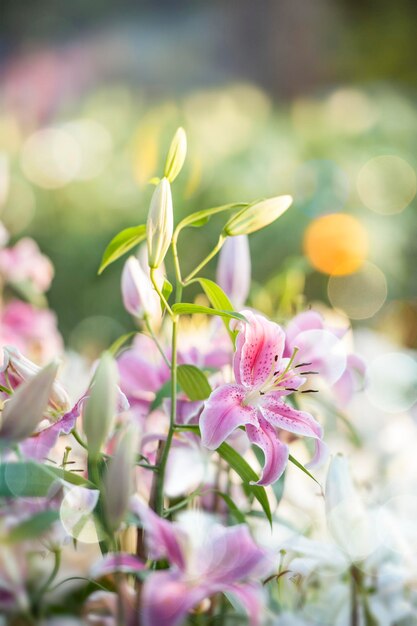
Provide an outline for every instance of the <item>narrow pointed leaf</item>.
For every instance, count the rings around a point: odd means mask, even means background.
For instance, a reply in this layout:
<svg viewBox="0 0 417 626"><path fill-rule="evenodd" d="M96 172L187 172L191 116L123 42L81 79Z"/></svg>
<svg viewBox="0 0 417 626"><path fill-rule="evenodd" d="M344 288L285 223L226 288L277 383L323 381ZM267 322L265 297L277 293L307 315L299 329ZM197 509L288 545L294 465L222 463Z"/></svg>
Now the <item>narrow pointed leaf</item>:
<svg viewBox="0 0 417 626"><path fill-rule="evenodd" d="M301 463L290 454L289 457L289 461L290 461L297 467L302 471L321 487L320 483L317 480Z"/></svg>
<svg viewBox="0 0 417 626"><path fill-rule="evenodd" d="M174 313L179 315L192 314L202 314L222 317L223 318L233 318L242 321L246 321L245 317L239 313L232 311L224 310L220 310L190 303L178 303L173 306L172 309Z"/></svg>
<svg viewBox="0 0 417 626"><path fill-rule="evenodd" d="M234 308L227 295L214 281L204 278L197 278L197 280L200 284L213 307L220 310L233 310ZM237 331L230 331L228 319L223 319L227 331L234 345L237 334Z"/></svg>
<svg viewBox="0 0 417 626"><path fill-rule="evenodd" d="M98 275L102 273L106 267L143 241L146 237L146 225L137 225L139 226L130 227L119 232L109 243L104 252L98 272Z"/></svg>
<svg viewBox="0 0 417 626"><path fill-rule="evenodd" d="M223 492L217 490L215 493L222 498L228 507L230 512L234 517L238 523L246 523L246 519L244 513L240 510L232 499L229 495Z"/></svg>
<svg viewBox="0 0 417 626"><path fill-rule="evenodd" d="M167 299L167 302L173 290L173 287L171 283L165 277L162 288L162 293L166 301ZM165 308L165 306L163 302L161 298L161 308L163 312Z"/></svg>
<svg viewBox="0 0 417 626"><path fill-rule="evenodd" d="M194 401L203 400L209 397L212 390L205 374L200 369L193 365L186 364L178 366L177 373L179 385L186 394L190 400Z"/></svg>
<svg viewBox="0 0 417 626"><path fill-rule="evenodd" d="M52 524L60 519L59 511L54 510L45 510L36 514L30 518L13 527L8 533L7 540L10 543L16 543L31 539L37 538L49 529Z"/></svg>
<svg viewBox="0 0 417 626"><path fill-rule="evenodd" d="M224 442L217 450L219 454L240 477L244 482L247 489L257 500L261 506L270 524L272 524L272 516L267 494L263 486L255 485L251 485L250 481L257 481L259 477L251 467L231 446Z"/></svg>
<svg viewBox="0 0 417 626"><path fill-rule="evenodd" d="M138 334L137 331L132 331L122 335L112 343L110 347L108 348L108 352L115 358L122 347L132 338L137 334Z"/></svg>
<svg viewBox="0 0 417 626"><path fill-rule="evenodd" d="M47 496L51 486L59 480L73 484L88 487L93 485L77 473L67 471L60 468L29 461L30 462L22 462L4 463L0 465L0 498L33 497L42 497Z"/></svg>
<svg viewBox="0 0 417 626"><path fill-rule="evenodd" d="M248 206L248 203L232 203L230 204L222 205L217 207L201 210L190 215L184 218L178 225L176 230L178 232L184 228L192 226L196 227L204 225L213 215L223 212L231 210L240 210Z"/></svg>

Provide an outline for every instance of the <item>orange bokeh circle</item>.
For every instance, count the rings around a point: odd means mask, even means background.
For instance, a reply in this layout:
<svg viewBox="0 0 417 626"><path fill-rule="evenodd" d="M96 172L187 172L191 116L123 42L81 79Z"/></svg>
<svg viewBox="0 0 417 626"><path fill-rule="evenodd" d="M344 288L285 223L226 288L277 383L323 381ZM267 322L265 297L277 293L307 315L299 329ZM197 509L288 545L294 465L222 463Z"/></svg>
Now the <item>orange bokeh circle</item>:
<svg viewBox="0 0 417 626"><path fill-rule="evenodd" d="M331 275L345 275L356 271L361 267L367 256L369 244L367 231L357 219L350 215L342 213L336 213L316 218L308 227L304 236L304 253L314 268L323 273Z"/></svg>

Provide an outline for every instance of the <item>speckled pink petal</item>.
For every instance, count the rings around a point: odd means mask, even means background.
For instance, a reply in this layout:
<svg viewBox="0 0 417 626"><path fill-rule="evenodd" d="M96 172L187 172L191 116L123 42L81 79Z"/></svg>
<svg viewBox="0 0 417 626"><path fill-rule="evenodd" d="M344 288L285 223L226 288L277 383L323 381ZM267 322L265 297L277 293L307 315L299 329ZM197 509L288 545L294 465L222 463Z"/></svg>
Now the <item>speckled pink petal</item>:
<svg viewBox="0 0 417 626"><path fill-rule="evenodd" d="M260 415L259 422L259 427L248 425L246 429L250 442L260 447L264 454L265 460L262 475L260 479L256 484L266 486L275 482L283 473L287 464L289 454L288 447L279 440L275 429L264 419Z"/></svg>
<svg viewBox="0 0 417 626"><path fill-rule="evenodd" d="M257 411L252 406L243 406L246 391L241 385L227 384L216 389L210 396L205 404L199 423L201 432L201 436L203 445L210 449L216 449L237 427L249 424L257 425Z"/></svg>
<svg viewBox="0 0 417 626"><path fill-rule="evenodd" d="M323 434L321 425L315 420L313 416L306 412L298 410L275 397L269 395L264 398L261 409L260 409L265 419L273 426L301 436L313 437L321 439Z"/></svg>
<svg viewBox="0 0 417 626"><path fill-rule="evenodd" d="M282 356L285 342L285 335L281 327L262 316L246 310L241 312L246 318L249 323L239 323L236 327L239 331L236 342L236 351L234 359L234 372L236 381L248 388L258 387L262 385L279 362Z"/></svg>

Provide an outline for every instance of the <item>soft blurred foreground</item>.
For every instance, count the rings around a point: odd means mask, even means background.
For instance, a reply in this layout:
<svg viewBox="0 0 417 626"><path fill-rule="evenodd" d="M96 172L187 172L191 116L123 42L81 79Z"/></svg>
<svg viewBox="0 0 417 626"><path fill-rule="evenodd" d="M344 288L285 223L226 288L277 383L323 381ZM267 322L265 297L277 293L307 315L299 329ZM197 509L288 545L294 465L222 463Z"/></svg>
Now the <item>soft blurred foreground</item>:
<svg viewBox="0 0 417 626"><path fill-rule="evenodd" d="M118 10L106 5L96 24L92 8L62 6L60 18L40 1L34 29L17 6L7 6L0 102L0 348L5 348L0 375L1 440L0 493L0 612L4 624L171 626L247 623L274 626L411 626L417 622L416 572L417 318L415 271L417 97L412 59L416 43L410 26L415 9L405 1L394 7L383 1L377 16L372 3L266 3L263 12L245 0L233 7L180 4L177 12L162 1L139 12L124 1ZM217 243L231 214L219 212L182 230L177 243L183 284L169 252L151 280L144 231L129 251L97 275L106 246L120 230L145 224L165 167L167 148L179 125L187 132L187 157L178 178L172 181L174 225L194 212L231 203L248 203L290 194L294 203L274 222L248 236L228 237L219 255L195 275L217 281L231 301L208 282L191 282L196 268ZM180 298L192 307L183 311L174 343L176 317L169 311ZM228 312L226 318L191 313L209 306ZM245 330L242 311L256 331ZM305 467L316 454L322 465ZM252 358L247 370L237 364Z"/></svg>

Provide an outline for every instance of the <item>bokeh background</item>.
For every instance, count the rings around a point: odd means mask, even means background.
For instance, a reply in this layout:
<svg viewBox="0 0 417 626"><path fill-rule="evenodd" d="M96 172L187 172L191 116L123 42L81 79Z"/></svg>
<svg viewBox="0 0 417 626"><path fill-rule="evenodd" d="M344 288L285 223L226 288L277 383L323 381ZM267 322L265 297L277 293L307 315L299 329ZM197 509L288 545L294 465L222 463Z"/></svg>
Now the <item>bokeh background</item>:
<svg viewBox="0 0 417 626"><path fill-rule="evenodd" d="M412 0L306 0L173 1L44 0L3 0L0 75L0 217L14 239L32 235L55 265L56 275L48 296L68 346L88 351L88 341L102 348L133 326L120 301L121 260L96 276L104 246L122 228L145 221L152 188L147 181L160 172L170 138L179 124L185 126L189 141L189 159L173 190L177 218L192 211L232 201L244 201L290 192L295 200L293 208L270 228L251 236L254 286L250 302L268 312L302 303L303 290L309 303L320 300L344 311L355 326L370 325L407 347L417 348L416 261L417 82L415 25L417 6ZM213 220L206 229L191 232L180 242L185 265L191 269L215 242L223 221Z"/></svg>

